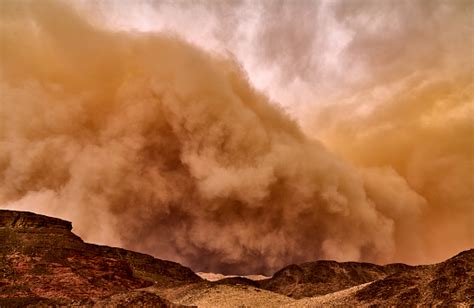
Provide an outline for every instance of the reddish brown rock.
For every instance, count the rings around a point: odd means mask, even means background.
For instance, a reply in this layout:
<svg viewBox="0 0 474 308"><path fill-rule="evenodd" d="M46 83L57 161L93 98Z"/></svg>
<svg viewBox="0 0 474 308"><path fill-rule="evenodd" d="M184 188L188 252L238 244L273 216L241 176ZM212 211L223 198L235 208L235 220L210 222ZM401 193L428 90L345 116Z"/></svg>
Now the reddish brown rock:
<svg viewBox="0 0 474 308"><path fill-rule="evenodd" d="M275 273L270 279L255 281L242 277L232 277L213 282L204 281L188 268L174 262L156 259L151 256L118 248L87 244L71 232L71 222L26 212L0 210L0 307L47 306L68 306L72 305L108 307L142 306L163 307L183 307L172 302L191 304L206 302L218 307L227 305L231 299L236 303L241 300L233 295L246 296L247 303L254 296L270 301L298 305L303 302L309 305L364 306L429 306L436 305L445 306L474 305L474 249L469 250L438 264L417 266L401 264L377 265L368 263L323 261L318 261L288 266Z"/></svg>
<svg viewBox="0 0 474 308"><path fill-rule="evenodd" d="M150 256L117 248L87 244L71 232L71 223L58 219L26 212L0 210L0 306L22 306L35 304L56 305L67 305L74 304L91 305L121 293L120 300L126 302L127 292L153 285L160 287L169 287L200 282L200 278L189 269L173 262L156 259ZM163 305L167 301L154 294L137 293L132 293L135 302L155 300Z"/></svg>

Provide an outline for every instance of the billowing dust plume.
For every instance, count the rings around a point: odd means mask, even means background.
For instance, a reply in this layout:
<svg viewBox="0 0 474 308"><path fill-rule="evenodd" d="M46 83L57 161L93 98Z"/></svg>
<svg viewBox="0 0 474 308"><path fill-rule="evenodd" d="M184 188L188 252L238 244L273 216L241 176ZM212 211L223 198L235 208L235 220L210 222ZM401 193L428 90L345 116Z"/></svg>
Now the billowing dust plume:
<svg viewBox="0 0 474 308"><path fill-rule="evenodd" d="M428 207L422 217L422 231L419 235L423 238L428 263L440 261L474 245L474 2L461 0L448 1L410 1L398 3L394 10L389 10L390 1L374 3L368 2L355 8L348 5L339 9L339 17L356 33L351 41L345 48L341 59L356 59L359 67L365 76L360 84L348 94L342 95L322 108L312 108L304 120L306 132L312 132L334 151L359 166L371 167L390 166L399 174L405 178L409 186L427 201ZM366 26L367 11L380 12L390 12L376 32Z"/></svg>
<svg viewBox="0 0 474 308"><path fill-rule="evenodd" d="M416 262L426 259L426 217L431 217L431 195L413 187L391 167L358 168L331 153L318 141L308 138L292 120L261 94L254 90L237 62L204 52L174 37L154 34L106 31L90 24L78 13L61 2L47 1L5 1L1 1L0 18L1 57L0 70L0 207L29 210L72 220L76 232L88 241L120 246L180 262L196 270L226 273L268 273L286 264L322 258L342 260L360 260L385 263L392 261ZM471 207L462 194L456 206L462 209ZM368 151L379 151L382 158L385 150L371 144ZM458 185L454 173L445 185ZM449 167L450 159L439 164ZM428 168L421 160L418 168ZM441 168L433 175L443 176ZM421 149L435 154L428 146ZM472 157L466 162L472 169ZM461 144L469 142L461 136Z"/></svg>

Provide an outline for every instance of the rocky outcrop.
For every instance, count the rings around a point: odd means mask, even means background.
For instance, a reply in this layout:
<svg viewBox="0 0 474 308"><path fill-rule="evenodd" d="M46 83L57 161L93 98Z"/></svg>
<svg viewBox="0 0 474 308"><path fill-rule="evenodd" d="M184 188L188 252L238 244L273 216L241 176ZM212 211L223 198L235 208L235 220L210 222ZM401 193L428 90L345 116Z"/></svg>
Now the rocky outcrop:
<svg viewBox="0 0 474 308"><path fill-rule="evenodd" d="M293 264L286 267L275 273L271 279L259 281L259 284L261 288L289 296L296 299L327 294L358 285L376 280L385 277L387 273L383 266L367 263L347 262L341 263L334 261L317 261L297 265Z"/></svg>
<svg viewBox="0 0 474 308"><path fill-rule="evenodd" d="M56 218L50 217L29 212L17 211L4 210L0 210L0 228L21 229L35 229L37 230L43 228L50 230L58 229L68 231L72 231L72 226L71 222L70 222Z"/></svg>
<svg viewBox="0 0 474 308"><path fill-rule="evenodd" d="M375 281L359 291L355 294L355 298L361 303L374 305L406 305L413 306L421 304L432 306L456 306L462 304L474 304L474 249L463 252L452 258L440 263L431 265L415 266L394 273L382 279Z"/></svg>
<svg viewBox="0 0 474 308"><path fill-rule="evenodd" d="M415 266L411 266L404 264L391 264L383 266L366 263L348 262L340 263L333 261L320 261L288 266L275 273L271 279L260 281L260 287L271 291L289 296L296 299L308 298L308 300L294 302L304 306L308 305L317 307L330 305L355 306L414 306L418 305L429 306L434 305L447 306L470 305L474 304L474 248L438 264ZM362 286L353 292L337 292L357 286ZM317 298L333 298L334 301L322 302Z"/></svg>
<svg viewBox="0 0 474 308"><path fill-rule="evenodd" d="M22 306L34 304L49 305L69 305L73 304L90 305L109 299L116 294L121 301L127 301L127 292L152 285L164 288L199 282L203 281L189 269L174 262L160 260L147 255L121 249L84 243L81 239L71 232L72 227L70 222L58 219L26 212L0 210L0 306ZM150 300L159 296L151 294L145 295L135 292L130 294L136 300Z"/></svg>
<svg viewBox="0 0 474 308"><path fill-rule="evenodd" d="M474 250L469 250L438 264L417 266L398 264L380 265L352 262L319 261L287 266L274 274L270 279L254 280L243 277L230 277L212 282L202 279L188 268L174 262L156 259L151 256L118 248L88 244L72 233L71 222L26 212L0 210L0 307L49 306L68 306L72 305L106 307L134 306L173 307L185 307L178 304L191 305L199 304L215 307L233 307L248 303L252 306L275 306L288 305L292 307L359 306L425 306L438 305L445 306L474 305Z"/></svg>

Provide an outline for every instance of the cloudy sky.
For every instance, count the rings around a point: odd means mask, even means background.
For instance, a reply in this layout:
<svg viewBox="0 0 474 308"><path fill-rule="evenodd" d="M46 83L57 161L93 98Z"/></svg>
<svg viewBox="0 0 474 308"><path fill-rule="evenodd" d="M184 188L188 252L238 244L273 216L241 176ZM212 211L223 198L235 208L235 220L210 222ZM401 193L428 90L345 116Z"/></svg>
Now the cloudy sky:
<svg viewBox="0 0 474 308"><path fill-rule="evenodd" d="M197 270L231 273L267 273L287 263L324 259L419 263L439 261L474 245L473 86L474 10L472 1L382 1L368 0L346 1L88 1L6 1L1 1L0 121L0 208L25 209L73 220L76 232L89 241L126 247L184 263Z"/></svg>

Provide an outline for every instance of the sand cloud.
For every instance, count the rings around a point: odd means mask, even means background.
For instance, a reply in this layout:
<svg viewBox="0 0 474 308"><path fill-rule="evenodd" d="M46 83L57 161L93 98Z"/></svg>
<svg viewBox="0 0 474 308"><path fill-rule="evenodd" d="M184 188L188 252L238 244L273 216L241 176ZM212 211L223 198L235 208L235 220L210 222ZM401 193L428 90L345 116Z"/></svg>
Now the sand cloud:
<svg viewBox="0 0 474 308"><path fill-rule="evenodd" d="M76 232L86 240L125 247L181 262L196 270L229 273L268 273L288 263L319 259L420 262L428 259L429 253L443 250L430 241L431 223L455 206L461 222L442 225L440 232L453 232L459 235L455 248L472 245L467 216L472 210L472 182L468 182L472 167L472 125L467 121L468 99L472 97L472 78L465 74L465 82L439 87L423 76L403 79L399 93L393 90L383 109L376 108L363 118L346 118L356 101L374 95L358 85L359 94L340 100L346 105L334 104L329 109L311 108L311 119L301 119L302 126L252 86L236 55L232 57L207 52L173 35L109 30L86 18L84 12L59 1L2 1L0 28L1 47L0 78L0 207L35 211L72 220ZM255 57L269 59L276 55L270 30L260 29L269 40ZM288 78L302 71L291 60L280 69L296 69ZM303 51L293 56L299 60L310 51ZM401 154L391 161L394 147ZM327 144L339 152L338 156L327 149ZM285 80L277 73L276 85ZM308 72L304 80L317 78ZM420 97L428 97L430 109ZM304 12L304 8L295 8L297 14ZM346 48L357 49L355 43ZM392 138L385 138L387 130Z"/></svg>

